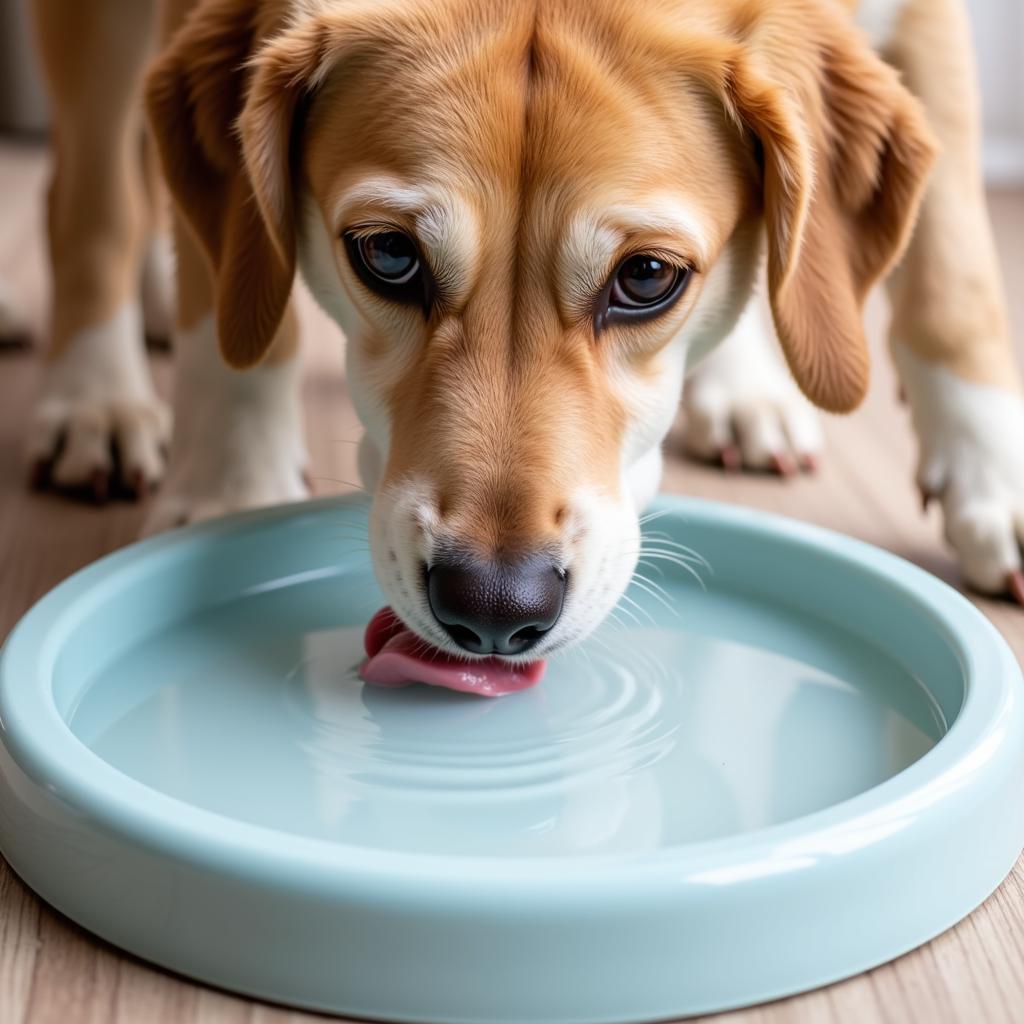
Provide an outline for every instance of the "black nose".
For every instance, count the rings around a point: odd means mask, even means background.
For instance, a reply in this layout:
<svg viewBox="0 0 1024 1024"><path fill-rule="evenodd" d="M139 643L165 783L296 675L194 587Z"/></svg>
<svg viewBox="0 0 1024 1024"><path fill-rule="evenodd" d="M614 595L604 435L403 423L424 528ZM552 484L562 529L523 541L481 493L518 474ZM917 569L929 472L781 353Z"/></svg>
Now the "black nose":
<svg viewBox="0 0 1024 1024"><path fill-rule="evenodd" d="M560 617L566 587L566 574L546 558L533 557L509 565L465 560L438 561L429 569L427 579L430 606L437 621L460 647L473 653L512 655L523 653L536 644Z"/></svg>

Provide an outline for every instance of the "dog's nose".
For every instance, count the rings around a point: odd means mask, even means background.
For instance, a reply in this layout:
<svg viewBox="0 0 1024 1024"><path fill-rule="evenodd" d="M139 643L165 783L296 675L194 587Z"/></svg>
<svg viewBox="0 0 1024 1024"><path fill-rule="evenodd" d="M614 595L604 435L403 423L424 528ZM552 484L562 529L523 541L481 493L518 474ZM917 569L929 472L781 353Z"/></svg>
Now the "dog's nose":
<svg viewBox="0 0 1024 1024"><path fill-rule="evenodd" d="M427 577L429 603L435 618L455 643L474 654L517 655L533 647L556 622L561 613L566 587L566 574L546 558L531 558L512 564L475 563L466 561L437 562L429 569Z"/></svg>

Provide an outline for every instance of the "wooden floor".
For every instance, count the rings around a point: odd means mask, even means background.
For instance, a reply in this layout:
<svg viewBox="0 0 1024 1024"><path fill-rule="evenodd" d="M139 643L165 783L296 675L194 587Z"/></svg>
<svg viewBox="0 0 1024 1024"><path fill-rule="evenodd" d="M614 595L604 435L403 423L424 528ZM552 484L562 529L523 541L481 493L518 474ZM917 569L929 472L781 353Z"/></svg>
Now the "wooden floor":
<svg viewBox="0 0 1024 1024"><path fill-rule="evenodd" d="M314 1017L248 1001L187 982L130 958L86 934L36 899L0 860L0 1024L171 1022L253 1022L284 1024ZM879 353L871 395L864 409L852 418L827 421L828 451L818 477L789 482L763 477L731 477L672 458L666 480L670 489L759 507L825 525L885 547L956 583L956 570L940 541L938 514L922 515L912 482L913 446L905 412L895 402L896 386L884 357ZM720 1022L787 1024L808 1021L1010 1022L1024 1020L1024 860L994 896L952 931L892 964L826 989L756 1009L715 1018ZM25 490L20 444L39 375L38 352L0 355L0 638L5 635L32 602L74 570L134 538L144 509L124 502L94 509ZM42 198L46 172L45 157L39 148L0 144L0 272L22 295L39 337L44 333L47 282L42 243ZM336 331L305 301L302 308L308 332L307 421L318 492L344 491L356 477L352 440L359 434L341 371L341 341ZM992 208L1014 308L1015 337L1024 341L1024 193L992 195ZM1024 612L1005 603L978 602L1024 659ZM868 313L875 342L881 337L885 310L877 300ZM170 367L160 358L153 360L161 388L170 385Z"/></svg>

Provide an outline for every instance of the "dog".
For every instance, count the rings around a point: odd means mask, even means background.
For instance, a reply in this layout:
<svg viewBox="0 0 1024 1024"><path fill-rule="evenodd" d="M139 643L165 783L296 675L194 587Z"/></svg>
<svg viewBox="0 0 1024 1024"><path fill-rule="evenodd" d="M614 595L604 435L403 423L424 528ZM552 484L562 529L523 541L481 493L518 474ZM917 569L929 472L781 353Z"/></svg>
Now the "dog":
<svg viewBox="0 0 1024 1024"><path fill-rule="evenodd" d="M370 544L378 581L399 619L432 647L453 655L535 660L584 638L614 607L636 567L640 514L659 487L663 443L683 395L687 447L698 456L787 472L817 459L820 438L812 405L840 413L856 408L869 383L860 309L872 284L886 278L893 304L892 348L920 447L918 484L943 506L946 534L970 585L1024 601L1019 542L1024 532L1024 408L979 173L977 105L964 11L956 0L199 0L166 6L156 60L144 77L156 15L137 0L82 6L69 33L65 6L46 0L37 11L54 102L57 163L50 213L57 286L54 347L32 440L31 455L59 486L107 485L115 441L122 475L141 493L161 478L170 420L145 374L136 288L147 227L140 142L143 100L175 211L178 378L169 466L149 522L153 530L233 509L305 497L305 460L297 394L297 336L289 299L297 269L345 335L348 384L365 430L358 461L372 503ZM116 26L121 45L99 53Z"/></svg>

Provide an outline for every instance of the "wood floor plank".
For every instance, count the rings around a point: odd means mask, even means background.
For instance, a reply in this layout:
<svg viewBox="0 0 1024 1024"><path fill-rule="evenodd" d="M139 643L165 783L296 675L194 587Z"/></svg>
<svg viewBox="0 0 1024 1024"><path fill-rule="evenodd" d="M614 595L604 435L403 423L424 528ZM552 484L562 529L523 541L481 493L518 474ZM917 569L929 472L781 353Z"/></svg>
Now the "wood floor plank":
<svg viewBox="0 0 1024 1024"><path fill-rule="evenodd" d="M767 477L727 477L718 471L670 457L665 479L667 489L758 507L831 527L895 551L956 584L956 567L942 544L938 513L921 514L912 480L915 453L906 413L895 401L896 384L883 349L885 304L874 298L868 315L875 356L875 376L865 409L853 417L827 418L828 453L819 476L786 483ZM95 940L38 901L0 861L0 1024L136 1024L302 1024L323 1018L247 1000L200 986L146 965ZM719 1024L842 1024L852 1021L934 1024L1019 1022L1024 1004L1024 864L1019 862L1011 876L981 908L945 935L893 963L825 989L764 1006L708 1018ZM25 491L20 445L39 374L39 353L0 355L0 636L4 636L30 604L67 574L135 538L145 509L118 502L100 510ZM335 493L350 489L357 476L354 443L360 431L344 382L340 334L304 295L300 307L308 339L304 398L316 492ZM46 283L41 209L47 171L45 155L38 149L0 144L0 273L24 292L36 332L44 334ZM992 211L1008 281L1016 337L1024 340L1024 193L993 194ZM977 601L1024 660L1024 613L1001 602ZM153 361L161 391L170 388L170 370L165 359Z"/></svg>

